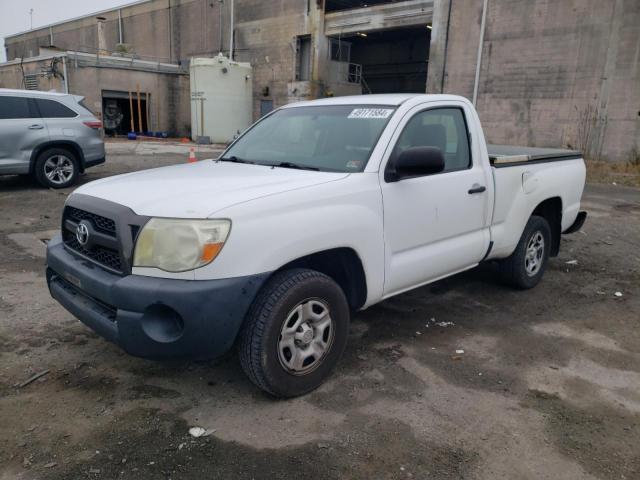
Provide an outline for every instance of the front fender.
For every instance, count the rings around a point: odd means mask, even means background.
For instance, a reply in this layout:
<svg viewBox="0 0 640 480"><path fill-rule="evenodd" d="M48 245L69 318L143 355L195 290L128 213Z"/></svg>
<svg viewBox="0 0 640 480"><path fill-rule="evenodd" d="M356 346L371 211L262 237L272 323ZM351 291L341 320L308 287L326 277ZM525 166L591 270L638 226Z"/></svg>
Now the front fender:
<svg viewBox="0 0 640 480"><path fill-rule="evenodd" d="M344 247L353 249L361 259L367 283L367 305L381 297L384 279L384 244L381 194L376 174L359 173L351 175L341 180L286 192L254 200L219 211L214 215L232 219L232 228L228 240L218 258L210 265L196 271L196 279L225 278L243 276L247 272L261 273L274 271L299 258L325 250Z"/></svg>

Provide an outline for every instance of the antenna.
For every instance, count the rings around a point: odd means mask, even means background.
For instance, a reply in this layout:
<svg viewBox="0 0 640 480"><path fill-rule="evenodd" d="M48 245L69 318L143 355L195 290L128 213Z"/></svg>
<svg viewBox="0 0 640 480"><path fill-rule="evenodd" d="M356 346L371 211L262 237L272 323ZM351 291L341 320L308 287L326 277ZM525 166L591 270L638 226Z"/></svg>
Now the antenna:
<svg viewBox="0 0 640 480"><path fill-rule="evenodd" d="M34 29L33 28L33 15L34 9L32 8L31 7L29 11L30 19L30 30Z"/></svg>

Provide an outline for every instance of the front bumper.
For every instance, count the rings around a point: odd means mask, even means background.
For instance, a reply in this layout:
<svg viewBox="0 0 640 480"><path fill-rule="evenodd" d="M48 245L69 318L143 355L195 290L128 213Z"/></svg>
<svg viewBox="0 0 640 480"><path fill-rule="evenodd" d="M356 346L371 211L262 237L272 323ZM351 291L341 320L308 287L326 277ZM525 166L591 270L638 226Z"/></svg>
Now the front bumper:
<svg viewBox="0 0 640 480"><path fill-rule="evenodd" d="M201 281L154 278L135 275L120 276L106 271L88 260L77 257L66 250L58 235L49 242L47 249L47 281L51 295L76 317L106 339L118 345L130 354L147 358L212 358L222 355L231 348L249 307L268 274L260 274L246 277Z"/></svg>

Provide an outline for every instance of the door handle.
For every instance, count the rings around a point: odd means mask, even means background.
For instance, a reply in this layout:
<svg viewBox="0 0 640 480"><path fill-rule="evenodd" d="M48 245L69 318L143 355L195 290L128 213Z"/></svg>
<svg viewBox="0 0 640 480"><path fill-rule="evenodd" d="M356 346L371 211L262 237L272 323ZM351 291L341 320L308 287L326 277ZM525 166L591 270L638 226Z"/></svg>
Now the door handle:
<svg viewBox="0 0 640 480"><path fill-rule="evenodd" d="M34 130L39 129L43 129L44 127L44 126L39 124L35 124L30 126L27 128Z"/></svg>
<svg viewBox="0 0 640 480"><path fill-rule="evenodd" d="M487 190L485 186L481 186L477 184L474 184L471 189L468 190L468 194L472 194L481 193Z"/></svg>

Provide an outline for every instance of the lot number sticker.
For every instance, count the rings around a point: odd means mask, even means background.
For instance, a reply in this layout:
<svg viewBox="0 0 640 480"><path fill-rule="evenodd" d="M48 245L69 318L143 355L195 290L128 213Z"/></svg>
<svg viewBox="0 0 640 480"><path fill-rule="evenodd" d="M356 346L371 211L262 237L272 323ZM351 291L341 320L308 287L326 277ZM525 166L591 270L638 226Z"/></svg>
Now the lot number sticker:
<svg viewBox="0 0 640 480"><path fill-rule="evenodd" d="M350 119L385 119L389 117L393 111L392 109L370 108L358 108L353 110L352 110L348 117Z"/></svg>

